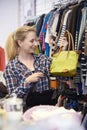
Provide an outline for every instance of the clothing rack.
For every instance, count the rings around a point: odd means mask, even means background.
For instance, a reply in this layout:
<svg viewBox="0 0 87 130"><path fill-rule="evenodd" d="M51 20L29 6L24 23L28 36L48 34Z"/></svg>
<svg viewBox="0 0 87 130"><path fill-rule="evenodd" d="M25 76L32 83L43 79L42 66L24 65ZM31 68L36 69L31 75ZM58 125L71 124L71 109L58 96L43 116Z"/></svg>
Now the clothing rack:
<svg viewBox="0 0 87 130"><path fill-rule="evenodd" d="M58 0L57 2L53 2L53 8L55 8L59 6L63 6L68 4L77 3L78 2L79 3L83 1L84 2L86 2L87 0ZM24 21L24 25L27 25L28 23L32 24L36 23L36 22L39 17L40 16L33 16L33 18L31 17L25 20L27 21Z"/></svg>
<svg viewBox="0 0 87 130"><path fill-rule="evenodd" d="M56 2L54 2L54 7L55 5L59 5L66 4L72 2L76 2L78 0L59 0Z"/></svg>
<svg viewBox="0 0 87 130"><path fill-rule="evenodd" d="M33 18L31 17L27 19L24 23L24 25L26 25L30 23L31 24L32 24L36 23L36 19L37 20L39 16L34 16Z"/></svg>
<svg viewBox="0 0 87 130"><path fill-rule="evenodd" d="M69 4L76 3L78 2L79 3L83 1L84 2L87 0L58 0L56 3L55 1L53 6L54 8L59 5L65 5L71 3Z"/></svg>

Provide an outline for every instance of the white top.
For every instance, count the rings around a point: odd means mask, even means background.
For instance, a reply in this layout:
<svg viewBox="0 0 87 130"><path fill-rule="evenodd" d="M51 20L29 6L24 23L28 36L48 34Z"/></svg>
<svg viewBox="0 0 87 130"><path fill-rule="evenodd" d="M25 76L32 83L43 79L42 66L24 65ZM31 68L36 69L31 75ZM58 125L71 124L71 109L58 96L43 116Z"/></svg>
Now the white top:
<svg viewBox="0 0 87 130"><path fill-rule="evenodd" d="M0 82L4 82L3 83L5 86L6 84L5 80L3 76L3 71L0 71Z"/></svg>

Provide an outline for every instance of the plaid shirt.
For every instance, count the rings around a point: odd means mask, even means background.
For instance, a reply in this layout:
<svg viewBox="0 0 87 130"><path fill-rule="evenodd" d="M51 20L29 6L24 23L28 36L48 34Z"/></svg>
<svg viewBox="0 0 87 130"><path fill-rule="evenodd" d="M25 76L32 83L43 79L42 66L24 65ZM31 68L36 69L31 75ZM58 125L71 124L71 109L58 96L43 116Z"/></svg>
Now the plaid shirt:
<svg viewBox="0 0 87 130"><path fill-rule="evenodd" d="M27 93L30 92L38 92L42 93L44 91L49 90L49 80L48 78L50 74L49 71L51 62L51 58L47 57L44 55L40 54L38 55L34 54L35 61L34 64L35 71L33 72L26 67L23 63L18 60L18 56L16 56L13 60L8 63L5 69L4 73L4 77L6 81L6 86L7 84L8 91L10 95L13 93L14 93L18 96L16 97L23 98L24 98ZM39 72L38 71L42 72L46 75L43 77L41 77L40 81L39 81L35 83L29 83L29 84L25 82L25 79L30 75L35 72Z"/></svg>

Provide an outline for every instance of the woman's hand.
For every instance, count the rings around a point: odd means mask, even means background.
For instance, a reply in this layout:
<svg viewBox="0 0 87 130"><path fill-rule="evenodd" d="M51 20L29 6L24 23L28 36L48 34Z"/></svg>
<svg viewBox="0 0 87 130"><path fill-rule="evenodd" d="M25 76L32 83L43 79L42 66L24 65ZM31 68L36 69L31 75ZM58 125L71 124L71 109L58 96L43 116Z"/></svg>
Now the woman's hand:
<svg viewBox="0 0 87 130"><path fill-rule="evenodd" d="M63 37L60 44L60 48L63 48L61 49L66 50L68 43L67 38L65 37Z"/></svg>
<svg viewBox="0 0 87 130"><path fill-rule="evenodd" d="M26 79L26 83L30 83L39 81L42 76L43 78L44 74L41 72L37 72L35 73L34 73L28 77Z"/></svg>
<svg viewBox="0 0 87 130"><path fill-rule="evenodd" d="M66 96L59 95L61 96L58 97L58 100L56 106L60 107L63 106L63 102L65 98L66 100Z"/></svg>

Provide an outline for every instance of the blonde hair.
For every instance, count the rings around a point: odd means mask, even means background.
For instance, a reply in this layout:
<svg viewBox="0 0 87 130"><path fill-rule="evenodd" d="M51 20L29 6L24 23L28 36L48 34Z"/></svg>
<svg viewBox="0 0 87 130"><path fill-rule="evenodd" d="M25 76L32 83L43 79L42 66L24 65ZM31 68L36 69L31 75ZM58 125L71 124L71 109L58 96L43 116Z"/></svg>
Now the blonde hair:
<svg viewBox="0 0 87 130"><path fill-rule="evenodd" d="M13 59L14 59L14 58L18 53L18 47L19 49L18 40L24 41L23 40L25 39L28 32L32 31L36 32L35 28L33 27L35 26L22 26L20 27L14 32L9 35L6 42L6 48L5 46L6 50L7 60L10 61Z"/></svg>

